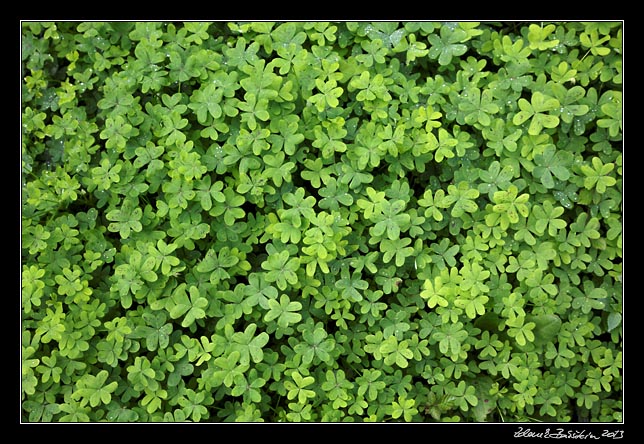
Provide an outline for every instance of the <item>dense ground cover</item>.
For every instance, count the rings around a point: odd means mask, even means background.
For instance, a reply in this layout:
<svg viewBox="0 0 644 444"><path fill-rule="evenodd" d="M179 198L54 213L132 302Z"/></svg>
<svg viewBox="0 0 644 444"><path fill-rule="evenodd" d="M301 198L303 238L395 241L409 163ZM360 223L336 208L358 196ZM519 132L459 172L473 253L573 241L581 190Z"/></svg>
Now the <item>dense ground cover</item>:
<svg viewBox="0 0 644 444"><path fill-rule="evenodd" d="M622 23L288 22L228 23L104 22L22 23L22 407L23 421L622 421Z"/></svg>

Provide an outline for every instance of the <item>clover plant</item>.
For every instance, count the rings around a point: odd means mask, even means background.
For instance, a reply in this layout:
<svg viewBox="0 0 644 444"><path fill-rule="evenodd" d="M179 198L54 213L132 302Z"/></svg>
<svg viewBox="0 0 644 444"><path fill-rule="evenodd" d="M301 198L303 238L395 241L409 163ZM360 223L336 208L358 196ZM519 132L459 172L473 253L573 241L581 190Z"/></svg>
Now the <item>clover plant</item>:
<svg viewBox="0 0 644 444"><path fill-rule="evenodd" d="M22 420L32 422L196 422L308 421L617 422L622 421L622 188L622 22L90 22L22 22L21 58L22 92L22 321Z"/></svg>

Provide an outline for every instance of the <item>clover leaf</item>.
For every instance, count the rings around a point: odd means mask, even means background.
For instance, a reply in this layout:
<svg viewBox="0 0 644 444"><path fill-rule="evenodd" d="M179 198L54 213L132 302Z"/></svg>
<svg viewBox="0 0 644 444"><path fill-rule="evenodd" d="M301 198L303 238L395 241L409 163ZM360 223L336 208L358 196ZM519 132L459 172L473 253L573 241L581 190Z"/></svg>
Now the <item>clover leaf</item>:
<svg viewBox="0 0 644 444"><path fill-rule="evenodd" d="M518 146L517 142L520 138L522 134L522 129L514 127L511 122L506 122L501 119L495 119L489 126L483 129L483 135L486 139L488 141L487 146L495 152L499 156L505 150L509 152L515 152ZM505 133L509 131L513 131L508 134Z"/></svg>
<svg viewBox="0 0 644 444"><path fill-rule="evenodd" d="M135 333L146 339L146 348L150 351L154 351L158 348L164 348L168 346L173 328L172 324L168 322L165 313L161 311L155 314L149 313L145 313L142 318L146 321L146 325L137 326Z"/></svg>
<svg viewBox="0 0 644 444"><path fill-rule="evenodd" d="M184 315L184 317L181 323L182 327L187 327L191 325L198 319L206 317L205 309L208 305L208 301L205 297L201 296L199 289L194 286L188 288L189 296L186 292L186 284L181 283L175 290L168 303L168 311L172 319L176 319Z"/></svg>
<svg viewBox="0 0 644 444"><path fill-rule="evenodd" d="M526 345L527 342L532 342L536 339L533 331L537 325L533 322L529 321L526 322L525 316L521 315L509 319L506 323L510 328L508 330L508 335L516 340L517 344L522 345L520 346Z"/></svg>
<svg viewBox="0 0 644 444"><path fill-rule="evenodd" d="M106 213L106 218L112 222L108 226L108 230L119 233L122 238L127 239L132 232L140 232L143 228L143 227L140 221L142 217L143 213L141 209L133 199L126 199L123 203L120 209L113 209Z"/></svg>
<svg viewBox="0 0 644 444"><path fill-rule="evenodd" d="M222 247L218 254L213 250L208 250L205 256L198 264L195 269L200 273L209 274L211 283L215 285L231 277L227 270L239 263L239 258L235 255L235 251L231 251L230 247Z"/></svg>
<svg viewBox="0 0 644 444"><path fill-rule="evenodd" d="M303 404L307 402L307 399L315 397L315 391L305 388L315 382L315 378L312 376L302 376L298 371L294 371L291 375L291 379L284 382L285 387L288 390L287 395L288 400L297 398L298 404Z"/></svg>
<svg viewBox="0 0 644 444"><path fill-rule="evenodd" d="M292 221L295 227L300 227L302 224L302 216L305 220L313 218L315 214L313 207L317 200L312 196L305 197L305 190L302 188L297 188L294 193L290 192L285 194L283 198L285 203L286 203L292 208L288 209L280 210L279 214L282 219Z"/></svg>
<svg viewBox="0 0 644 444"><path fill-rule="evenodd" d="M300 265L300 260L297 258L290 258L289 252L286 249L278 253L270 255L266 261L261 264L262 268L267 271L265 278L267 282L275 282L278 288L282 290L286 289L288 284L292 285L298 283L298 277L296 273Z"/></svg>
<svg viewBox="0 0 644 444"><path fill-rule="evenodd" d="M289 297L283 294L280 297L279 301L275 299L268 299L267 304L269 310L264 317L264 321L268 322L274 319L276 319L279 326L284 328L291 324L297 323L303 318L299 311L302 307L302 303L295 301L291 301Z"/></svg>
<svg viewBox="0 0 644 444"><path fill-rule="evenodd" d="M528 28L528 34L527 36L530 49L542 51L555 47L559 43L557 39L552 39L550 35L555 31L556 27L552 24L543 25L531 24Z"/></svg>
<svg viewBox="0 0 644 444"><path fill-rule="evenodd" d="M558 230L565 228L567 224L565 220L556 218L564 213L564 208L560 207L554 207L550 201L544 201L543 206L535 205L532 209L533 213L538 220L536 221L535 226L538 233L543 233L547 227L549 235L556 236Z"/></svg>
<svg viewBox="0 0 644 444"><path fill-rule="evenodd" d="M255 364L262 361L263 357L263 353L262 348L269 342L269 337L266 332L262 332L255 336L255 332L257 328L257 324L251 324L242 332L236 332L232 337L233 344L232 349L240 352L240 364L248 364L251 358Z"/></svg>
<svg viewBox="0 0 644 444"><path fill-rule="evenodd" d="M452 58L463 55L467 50L467 46L463 42L468 38L466 31L459 27L454 28L447 26L441 26L439 34L433 33L428 38L430 45L428 56L433 59L438 59L438 63L442 66L448 65L452 62Z"/></svg>
<svg viewBox="0 0 644 444"><path fill-rule="evenodd" d="M604 193L608 187L615 185L616 179L609 174L614 168L614 164L610 162L604 164L599 157L593 157L591 161L592 167L588 165L581 165L581 171L585 176L584 183L584 187L589 190L595 188L598 193Z"/></svg>
<svg viewBox="0 0 644 444"><path fill-rule="evenodd" d="M409 214L403 212L406 203L402 200L396 200L392 201L386 200L381 203L382 213L372 217L376 223L371 230L372 236L381 237L386 234L387 238L391 240L395 240L398 239L401 232L407 229L410 222L410 218Z"/></svg>
<svg viewBox="0 0 644 444"><path fill-rule="evenodd" d="M323 112L327 108L335 108L340 104L338 99L343 93L342 87L337 86L336 80L332 79L325 82L320 79L316 79L315 84L320 93L315 94L308 98L308 101L314 105L319 112Z"/></svg>
<svg viewBox="0 0 644 444"><path fill-rule="evenodd" d="M356 271L350 274L349 269L345 266L341 272L340 279L336 281L335 286L341 293L344 298L357 302L361 301L363 297L360 290L366 290L368 287L368 283L362 279L361 273Z"/></svg>
<svg viewBox="0 0 644 444"><path fill-rule="evenodd" d="M535 155L534 160L536 165L533 171L533 175L541 180L539 181L547 188L555 188L554 177L564 182L570 178L570 172L568 168L572 165L572 156L567 151L556 150L553 146L549 146L541 153Z"/></svg>
<svg viewBox="0 0 644 444"><path fill-rule="evenodd" d="M622 129L622 97L621 92L618 91L614 92L608 92L603 94L599 102L601 111L602 111L605 117L597 120L597 125L602 128L607 128L611 137L618 137Z"/></svg>
<svg viewBox="0 0 644 444"><path fill-rule="evenodd" d="M501 228L505 229L511 224L519 222L519 215L527 217L529 213L529 207L528 205L529 195L526 193L518 195L518 188L511 184L508 190L495 192L492 199L495 204L493 207L493 213L487 218L491 221L494 220L500 220Z"/></svg>
<svg viewBox="0 0 644 444"><path fill-rule="evenodd" d="M432 338L438 341L440 352L448 356L454 361L457 359L461 351L463 341L468 337L468 333L463 329L463 325L460 321L455 323L446 324L435 333Z"/></svg>
<svg viewBox="0 0 644 444"><path fill-rule="evenodd" d="M609 41L609 37L607 36L600 38L597 29L591 29L580 34L580 41L582 46L588 48L592 54L597 55L604 56L609 54L611 50L608 48L601 46L604 42Z"/></svg>
<svg viewBox="0 0 644 444"><path fill-rule="evenodd" d="M470 188L466 181L458 182L458 185L449 185L447 189L448 193L448 201L452 203L452 209L450 213L453 217L461 217L466 212L473 213L479 208L474 199L475 199L479 196L479 190Z"/></svg>
<svg viewBox="0 0 644 444"><path fill-rule="evenodd" d="M302 354L302 364L308 364L312 363L314 359L324 362L331 362L331 352L334 348L335 342L333 338L328 338L327 332L321 327L316 327L312 330L307 328L302 334L304 341L298 344L294 347L295 351Z"/></svg>
<svg viewBox="0 0 644 444"><path fill-rule="evenodd" d="M408 342L405 340L399 342L395 336L391 336L381 343L379 350L382 355L386 365L391 365L395 363L398 367L405 368L408 366L408 360L413 358L413 352L408 349Z"/></svg>
<svg viewBox="0 0 644 444"><path fill-rule="evenodd" d="M199 123L206 124L209 120L209 116L214 119L218 119L222 114L222 107L219 105L222 100L223 92L215 83L209 83L195 91L194 91L190 98L191 103L187 105L196 113Z"/></svg>
<svg viewBox="0 0 644 444"><path fill-rule="evenodd" d="M115 380L105 385L109 374L106 370L102 370L95 375L87 374L76 383L76 390L72 393L71 398L75 400L80 400L80 405L83 406L89 403L90 407L96 407L101 404L109 404L112 398L112 394L117 388L118 384Z"/></svg>
<svg viewBox="0 0 644 444"><path fill-rule="evenodd" d="M478 400L475 387L471 385L468 386L464 381L460 381L458 384L452 383L446 388L446 391L458 406L462 410L468 411L469 406L476 407L478 404Z"/></svg>
<svg viewBox="0 0 644 444"><path fill-rule="evenodd" d="M383 254L383 260L386 264L391 261L391 259L395 257L395 265L401 268L405 262L405 259L414 254L414 248L409 246L411 243L411 239L407 238L402 238L402 239L395 241L388 239L383 239L381 242L380 247Z"/></svg>
<svg viewBox="0 0 644 444"><path fill-rule="evenodd" d="M512 119L512 123L516 125L520 125L530 119L530 124L528 128L528 134L533 135L538 135L543 128L555 128L559 123L559 117L549 113L560 108L560 103L556 98L550 97L538 91L533 94L530 102L523 98L519 99L518 103L520 110Z"/></svg>
<svg viewBox="0 0 644 444"><path fill-rule="evenodd" d="M490 125L492 121L491 115L498 113L500 109L498 105L494 103L491 90L487 89L482 91L478 88L471 88L461 94L464 100L458 103L458 109L464 113L463 121L471 125L477 123L485 127Z"/></svg>
<svg viewBox="0 0 644 444"><path fill-rule="evenodd" d="M244 374L249 365L240 364L239 360L241 355L239 351L233 350L225 356L221 356L214 359L213 364L214 371L212 374L212 379L210 383L212 387L217 387L223 383L226 387L230 387L233 385L236 378Z"/></svg>

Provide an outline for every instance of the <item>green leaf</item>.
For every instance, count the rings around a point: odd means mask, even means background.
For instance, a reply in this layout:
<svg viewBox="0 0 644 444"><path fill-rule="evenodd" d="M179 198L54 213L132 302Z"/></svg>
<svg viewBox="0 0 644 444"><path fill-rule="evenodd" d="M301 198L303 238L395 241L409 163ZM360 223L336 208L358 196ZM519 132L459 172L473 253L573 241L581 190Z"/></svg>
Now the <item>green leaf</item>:
<svg viewBox="0 0 644 444"><path fill-rule="evenodd" d="M193 324L195 320L204 318L206 315L205 309L208 305L208 300L200 295L199 289L193 285L188 288L189 297L186 293L186 284L182 282L175 290L170 300L169 313L172 320L184 316L184 318L181 323L182 327L187 327Z"/></svg>
<svg viewBox="0 0 644 444"><path fill-rule="evenodd" d="M348 85L362 90L357 93L356 98L359 101L367 102L381 100L386 101L391 100L391 96L386 85L384 76L379 73L370 78L369 71L364 71L360 77L360 83L353 84Z"/></svg>
<svg viewBox="0 0 644 444"><path fill-rule="evenodd" d="M448 185L448 193L449 199L453 204L450 214L454 217L460 217L465 213L475 213L478 209L475 199L479 196L479 192L477 189L471 188L467 182L462 181L455 185Z"/></svg>
<svg viewBox="0 0 644 444"><path fill-rule="evenodd" d="M340 204L349 207L353 204L353 197L348 191L348 186L344 184L338 185L337 180L331 179L327 185L319 190L319 195L323 197L319 202L320 209L321 208L333 211L338 211L340 208Z"/></svg>
<svg viewBox="0 0 644 444"><path fill-rule="evenodd" d="M90 407L96 407L102 404L109 404L112 398L112 393L118 388L118 383L115 381L105 384L109 375L106 370L102 370L95 375L87 374L76 382L76 389L71 396L72 399L81 401L81 407L89 403Z"/></svg>
<svg viewBox="0 0 644 444"><path fill-rule="evenodd" d="M180 259L171 254L177 249L177 245L171 243L168 245L163 239L159 239L155 245L149 245L148 250L148 254L154 258L156 267L160 267L163 274L166 275L170 275L170 271L181 263Z"/></svg>
<svg viewBox="0 0 644 444"><path fill-rule="evenodd" d="M315 378L312 376L303 376L297 371L293 371L291 374L291 379L284 382L284 387L288 390L287 397L289 400L297 398L298 403L302 404L306 403L308 398L312 398L316 396L314 391L306 388L315 382Z"/></svg>
<svg viewBox="0 0 644 444"><path fill-rule="evenodd" d="M437 306L446 307L449 305L449 301L444 297L444 293L443 288L441 276L437 276L434 281L428 279L423 282L423 289L420 293L421 297L427 300L427 304L430 309Z"/></svg>
<svg viewBox="0 0 644 444"><path fill-rule="evenodd" d="M354 271L350 276L348 267L346 267L341 270L340 278L335 284L336 288L341 291L342 296L347 299L356 302L361 301L363 297L360 290L366 290L368 287L368 283L362 279L362 276L360 272Z"/></svg>
<svg viewBox="0 0 644 444"><path fill-rule="evenodd" d="M537 346L542 346L550 343L559 334L562 324L560 317L554 314L549 315L545 314L543 315L531 315L527 316L526 321L535 323L535 327L533 331L535 338L533 343Z"/></svg>
<svg viewBox="0 0 644 444"><path fill-rule="evenodd" d="M365 66L368 67L372 66L377 63L385 63L385 57L388 53L388 50L385 46L385 44L382 39L375 39L373 40L363 40L360 45L365 53L356 55L356 60Z"/></svg>
<svg viewBox="0 0 644 444"><path fill-rule="evenodd" d="M134 389L138 391L142 391L148 389L155 391L160 386L156 380L156 373L148 359L144 357L136 357L134 361L133 365L127 367L127 379L132 384Z"/></svg>
<svg viewBox="0 0 644 444"><path fill-rule="evenodd" d="M391 240L395 240L399 238L401 231L408 229L410 221L410 214L403 212L406 206L403 200L386 201L386 200L381 203L382 212L380 214L373 216L373 220L376 222L371 231L372 236L380 238L386 234L387 238Z"/></svg>
<svg viewBox="0 0 644 444"><path fill-rule="evenodd" d="M528 38L530 49L542 51L555 47L559 43L557 39L553 39L549 36L554 32L556 28L554 24L543 25L531 24L528 28Z"/></svg>
<svg viewBox="0 0 644 444"><path fill-rule="evenodd" d="M431 251L435 253L430 256L433 263L437 265L440 268L452 267L456 265L456 255L460 250L460 245L456 244L451 246L449 238L444 238L438 243L432 243L430 246Z"/></svg>
<svg viewBox="0 0 644 444"><path fill-rule="evenodd" d="M130 236L131 232L138 232L142 231L143 227L140 221L143 214L142 210L137 206L137 202L132 199L125 199L120 209L113 209L107 212L106 217L109 221L113 221L108 225L108 230L114 232L118 232L123 239L126 239Z"/></svg>
<svg viewBox="0 0 644 444"><path fill-rule="evenodd" d="M580 41L582 46L589 49L593 55L601 56L605 56L610 53L611 49L601 46L605 42L609 40L609 36L605 36L600 38L597 29L591 29L593 30L582 32L580 35Z"/></svg>
<svg viewBox="0 0 644 444"><path fill-rule="evenodd" d="M233 345L230 349L240 351L240 364L244 365L249 363L251 358L254 363L260 363L263 359L263 347L268 343L269 337L266 332L262 332L255 336L255 332L257 328L256 324L252 323L242 332L237 332L232 336Z"/></svg>
<svg viewBox="0 0 644 444"><path fill-rule="evenodd" d="M513 117L512 122L516 125L520 125L530 119L530 124L528 128L528 134L538 136L543 128L556 128L559 124L559 118L555 115L549 113L560 108L560 102L555 98L547 96L538 91L532 94L531 103L522 98L519 99L518 104L520 111Z"/></svg>
<svg viewBox="0 0 644 444"><path fill-rule="evenodd" d="M621 138L622 126L622 114L623 110L622 99L622 95L621 91L608 91L603 94L599 101L600 108L604 116L603 118L597 120L597 125L601 128L607 128L610 136L614 138Z"/></svg>
<svg viewBox="0 0 644 444"><path fill-rule="evenodd" d="M525 316L521 315L510 319L506 322L509 327L508 331L508 335L514 338L519 346L525 346L529 342L535 342L535 335L533 331L536 327L536 323L532 321L528 321Z"/></svg>
<svg viewBox="0 0 644 444"><path fill-rule="evenodd" d="M150 351L154 351L158 348L164 349L169 345L170 339L170 335L173 330L173 325L170 323L166 323L166 316L164 312L159 312L155 314L149 313L143 313L143 318L146 322L147 325L138 326L135 330L135 332L146 340L146 348Z"/></svg>
<svg viewBox="0 0 644 444"><path fill-rule="evenodd" d="M62 271L63 275L56 275L55 278L56 283L59 285L58 290L58 294L65 295L73 296L84 288L79 278L82 272L80 269L76 268L72 270L68 268L64 268Z"/></svg>
<svg viewBox="0 0 644 444"><path fill-rule="evenodd" d="M105 146L108 148L113 148L120 151L123 151L129 138L138 134L138 130L124 120L123 116L117 115L114 117L108 117L105 122L105 129L100 134L100 139L106 139Z"/></svg>
<svg viewBox="0 0 644 444"><path fill-rule="evenodd" d="M519 215L527 217L530 210L528 203L530 196L526 193L518 195L518 188L514 185L510 185L507 190L494 192L492 199L495 204L492 208L493 212L499 215L496 219L493 214L488 214L485 221L490 225L490 221L499 220L502 229L506 229L511 224L519 223Z"/></svg>
<svg viewBox="0 0 644 444"><path fill-rule="evenodd" d="M558 231L565 228L567 225L566 221L557 217L561 216L564 212L564 207L554 207L552 203L547 199L542 206L536 205L531 209L537 219L535 223L535 228L537 233L540 234L544 233L547 227L549 236L556 236Z"/></svg>
<svg viewBox="0 0 644 444"><path fill-rule="evenodd" d="M445 158L450 159L455 156L454 149L452 149L458 145L458 139L454 138L445 128L438 128L438 138L435 137L433 133L429 133L429 145L430 151L434 151L434 159L438 162L442 162Z"/></svg>
<svg viewBox="0 0 644 444"><path fill-rule="evenodd" d="M315 85L320 92L309 97L308 101L314 105L319 112L323 112L328 108L335 108L340 104L338 99L343 93L342 87L338 86L336 80L332 79L325 81L321 79L315 79Z"/></svg>
<svg viewBox="0 0 644 444"><path fill-rule="evenodd" d="M247 64L239 68L248 76L239 80L239 84L248 94L252 94L259 101L274 98L278 95L276 88L281 82L281 78L272 72L272 65L267 65L265 59L258 59L251 64Z"/></svg>
<svg viewBox="0 0 644 444"><path fill-rule="evenodd" d="M330 352L334 349L335 342L332 338L328 338L328 334L322 327L316 326L313 330L309 329L303 331L302 336L305 341L298 344L294 347L294 350L302 355L302 363L306 364L310 364L314 359L318 359L323 362L331 362L331 356Z"/></svg>
<svg viewBox="0 0 644 444"><path fill-rule="evenodd" d="M395 336L391 336L381 343L379 351L383 356L385 365L393 365L394 363L401 368L405 368L409 365L407 361L413 358L413 353L409 348L409 344L407 340L398 341Z"/></svg>
<svg viewBox="0 0 644 444"><path fill-rule="evenodd" d="M196 392L191 389L187 389L184 395L183 393L178 401L186 418L191 418L192 421L199 422L202 418L206 419L209 415L208 409L203 404L207 396L205 392Z"/></svg>
<svg viewBox="0 0 644 444"><path fill-rule="evenodd" d="M201 164L201 157L197 152L191 151L192 146L192 142L188 141L183 147L183 148L175 158L169 162L169 166L174 170L172 175L175 176L175 172L183 176L184 180L191 182L194 178L199 179L208 171L207 167Z"/></svg>
<svg viewBox="0 0 644 444"><path fill-rule="evenodd" d="M580 166L581 172L586 176L584 180L584 187L590 190L594 188L599 193L604 193L608 187L610 187L616 184L616 179L610 175L615 166L614 163L606 163L605 165L599 157L593 157L591 163L592 163L592 167L586 164Z"/></svg>
<svg viewBox="0 0 644 444"><path fill-rule="evenodd" d="M283 294L278 301L274 299L268 299L268 311L263 318L266 323L276 319L278 324L281 328L285 328L292 324L298 323L302 319L302 315L298 311L302 309L302 303L295 301L291 301L287 295Z"/></svg>
<svg viewBox="0 0 644 444"><path fill-rule="evenodd" d="M464 99L458 103L458 109L464 113L464 122L470 125L479 124L485 127L490 126L492 121L491 115L498 113L500 109L498 105L493 100L492 91L488 89L482 91L478 88L474 87L466 90L460 96Z"/></svg>
<svg viewBox="0 0 644 444"><path fill-rule="evenodd" d="M209 279L212 285L216 285L229 279L231 276L228 270L240 262L236 254L236 249L232 250L228 247L222 247L218 254L212 249L208 250L205 256L197 265L195 269L200 273L209 274Z"/></svg>
<svg viewBox="0 0 644 444"><path fill-rule="evenodd" d="M381 251L383 252L383 260L386 264L391 261L391 259L395 257L395 263L397 267L402 267L404 264L407 257L411 256L414 252L414 248L407 245L411 245L411 239L407 238L404 238L397 241L393 241L388 239L383 239L380 244Z"/></svg>
<svg viewBox="0 0 644 444"><path fill-rule="evenodd" d="M285 290L289 285L295 285L298 281L297 271L300 266L300 258L290 258L289 252L286 249L275 254L270 255L261 265L263 269L267 271L265 278L267 282L275 282L277 286L280 290Z"/></svg>
<svg viewBox="0 0 644 444"><path fill-rule="evenodd" d="M300 118L296 115L289 115L284 118L277 120L271 120L271 130L272 134L268 137L273 141L273 147L279 149L283 149L288 156L295 154L296 151L300 143L304 141L304 135L300 131Z"/></svg>
<svg viewBox="0 0 644 444"><path fill-rule="evenodd" d="M622 317L621 313L611 313L608 315L607 322L608 330L609 332L613 330L619 326L622 322Z"/></svg>
<svg viewBox="0 0 644 444"><path fill-rule="evenodd" d="M326 392L329 399L334 402L332 404L336 409L348 406L347 401L351 398L347 390L350 390L354 384L346 380L345 373L342 369L336 371L328 370L326 373L326 380L321 384L321 388Z"/></svg>
<svg viewBox="0 0 644 444"><path fill-rule="evenodd" d="M210 118L217 119L222 116L223 111L220 105L223 95L223 90L214 83L207 83L197 90L191 95L188 107L196 113L199 123L204 124L210 122Z"/></svg>
<svg viewBox="0 0 644 444"><path fill-rule="evenodd" d="M566 151L558 150L553 146L549 146L541 153L539 153L534 156L535 167L532 172L533 176L540 179L540 181L546 188L551 189L555 187L555 178L562 181L568 180L571 176L569 169L572 163L572 155Z"/></svg>
<svg viewBox="0 0 644 444"><path fill-rule="evenodd" d="M449 65L452 61L452 57L457 57L464 54L467 50L467 46L462 43L467 39L467 32L461 28L456 28L448 26L440 26L439 35L435 34L431 34L428 38L430 45L428 56L433 59L438 59L439 65L444 66Z"/></svg>
<svg viewBox="0 0 644 444"><path fill-rule="evenodd" d="M446 390L454 399L454 402L458 405L460 409L464 411L468 411L470 406L474 407L478 405L478 399L476 395L476 389L473 385L469 385L464 381L460 381L457 386L453 381Z"/></svg>
<svg viewBox="0 0 644 444"><path fill-rule="evenodd" d="M433 338L438 341L439 349L442 354L448 355L454 362L460 354L463 341L468 337L468 333L463 329L464 325L460 322L455 322L457 323L446 324L440 327L440 330L433 334Z"/></svg>
<svg viewBox="0 0 644 444"><path fill-rule="evenodd" d="M489 299L487 296L483 295L473 296L471 299L457 299L453 304L458 307L463 308L468 318L473 319L478 316L485 315L485 305Z"/></svg>
<svg viewBox="0 0 644 444"><path fill-rule="evenodd" d="M291 221L294 227L300 227L302 224L302 217L305 220L315 217L315 211L312 209L316 202L315 197L311 196L304 197L306 191L302 188L297 188L294 193L289 192L283 196L284 202L290 206L290 209L279 209L278 214L283 221L287 220Z"/></svg>
<svg viewBox="0 0 644 444"><path fill-rule="evenodd" d="M295 168L295 164L289 161L284 163L285 155L283 151L280 151L277 155L266 154L263 159L265 163L266 167L264 171L264 174L267 180L271 179L278 188L282 183L291 181L291 171Z"/></svg>
<svg viewBox="0 0 644 444"><path fill-rule="evenodd" d="M394 419L400 418L402 416L406 422L411 422L414 416L418 413L418 409L415 407L416 403L414 399L408 399L404 396L399 396L397 401L392 402L391 410L391 414Z"/></svg>
<svg viewBox="0 0 644 444"><path fill-rule="evenodd" d="M363 198L358 199L356 203L358 207L362 209L365 218L370 219L382 213L382 204L385 200L385 192L378 191L371 187L366 187L367 199Z"/></svg>
<svg viewBox="0 0 644 444"><path fill-rule="evenodd" d="M500 190L507 189L513 176L512 170L510 167L506 166L502 168L500 162L495 160L490 165L489 170L479 170L479 177L485 183L481 183L478 187L479 192L484 193L488 193L490 199L496 191Z"/></svg>
<svg viewBox="0 0 644 444"><path fill-rule="evenodd" d="M516 151L517 147L517 142L521 137L523 130L514 126L511 120L507 121L497 118L488 126L483 129L483 135L487 141L487 145L491 151L493 149L497 156L501 156L504 150L510 153Z"/></svg>
<svg viewBox="0 0 644 444"><path fill-rule="evenodd" d="M239 351L235 350L229 352L226 356L221 356L213 360L213 365L214 371L211 378L212 378L210 383L212 387L217 387L223 383L226 387L231 387L234 383L235 379L244 374L249 365L240 364L239 360L241 355Z"/></svg>

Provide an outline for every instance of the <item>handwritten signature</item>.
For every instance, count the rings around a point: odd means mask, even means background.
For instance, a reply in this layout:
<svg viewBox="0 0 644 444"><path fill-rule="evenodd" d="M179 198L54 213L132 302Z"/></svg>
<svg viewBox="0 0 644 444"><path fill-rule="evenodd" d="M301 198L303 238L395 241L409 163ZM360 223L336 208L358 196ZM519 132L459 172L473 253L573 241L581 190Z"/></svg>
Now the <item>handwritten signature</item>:
<svg viewBox="0 0 644 444"><path fill-rule="evenodd" d="M552 431L549 427L544 431L534 431L529 428L518 427L520 428L514 433L514 438L532 438L555 439L599 439L603 438L614 439L622 439L624 436L623 430L604 430L600 433L583 430L566 430L563 428L557 428Z"/></svg>

